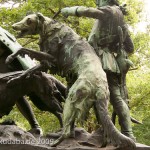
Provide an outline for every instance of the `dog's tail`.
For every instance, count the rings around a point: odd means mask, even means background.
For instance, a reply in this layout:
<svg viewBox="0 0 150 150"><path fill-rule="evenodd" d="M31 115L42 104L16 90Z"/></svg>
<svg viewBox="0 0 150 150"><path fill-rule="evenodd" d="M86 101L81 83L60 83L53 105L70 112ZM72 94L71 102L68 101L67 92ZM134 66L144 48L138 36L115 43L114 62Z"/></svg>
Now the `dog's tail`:
<svg viewBox="0 0 150 150"><path fill-rule="evenodd" d="M106 143L111 143L115 146L124 147L128 147L134 149L136 146L133 140L120 133L120 131L115 127L110 118L108 114L107 107L106 99L100 99L96 101L94 107L95 107L96 115L99 123L100 122L102 124L104 132L104 135L102 147L104 147L108 144Z"/></svg>

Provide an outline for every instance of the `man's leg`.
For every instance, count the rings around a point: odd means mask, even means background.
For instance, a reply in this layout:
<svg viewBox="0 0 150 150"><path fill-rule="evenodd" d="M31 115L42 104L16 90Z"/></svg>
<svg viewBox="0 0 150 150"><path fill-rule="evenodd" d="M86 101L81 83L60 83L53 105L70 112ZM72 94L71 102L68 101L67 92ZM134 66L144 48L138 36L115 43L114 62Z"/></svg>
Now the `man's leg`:
<svg viewBox="0 0 150 150"><path fill-rule="evenodd" d="M112 73L108 73L110 74L107 74L108 84L109 84L110 96L110 101L113 106L113 107L115 111L118 116L119 120L119 123L121 127L121 132L125 135L133 139L134 141L135 139L135 137L133 135L131 123L129 108L128 107L124 100L122 99L121 94L119 82L119 79L117 75Z"/></svg>

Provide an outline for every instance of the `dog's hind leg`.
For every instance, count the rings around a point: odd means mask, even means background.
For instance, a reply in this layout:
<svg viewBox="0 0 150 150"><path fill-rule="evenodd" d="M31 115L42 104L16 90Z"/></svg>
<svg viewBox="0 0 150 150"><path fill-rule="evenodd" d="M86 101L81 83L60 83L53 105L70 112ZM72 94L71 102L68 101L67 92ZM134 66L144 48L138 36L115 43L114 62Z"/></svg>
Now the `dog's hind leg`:
<svg viewBox="0 0 150 150"><path fill-rule="evenodd" d="M74 123L76 119L81 122L85 120L90 109L93 105L94 101L94 97L91 96L91 88L90 83L83 79L77 79L75 83L73 85L69 90L68 96L65 102L63 113L63 115L64 127L63 132L60 138L55 141L52 146L56 146L62 141L66 138L73 137L74 137Z"/></svg>
<svg viewBox="0 0 150 150"><path fill-rule="evenodd" d="M63 112L64 118L64 128L62 132L62 135L55 141L51 144L51 147L54 147L61 143L64 139L71 137L71 133L72 133L74 132L72 128L75 120L75 111L72 110L72 108L74 109L72 106L67 104L67 107L64 108L64 114ZM67 101L65 104L66 106ZM67 111L69 112L66 112Z"/></svg>
<svg viewBox="0 0 150 150"><path fill-rule="evenodd" d="M64 117L64 128L62 132L62 135L55 141L53 141L55 142L51 144L51 147L54 147L61 143L64 139L71 137L71 138L74 137L75 133L74 135L74 128L75 116L75 112L77 112L73 110L75 110L74 106L73 108L72 105L68 105L67 103L67 107L64 108L64 115L63 113ZM66 106L66 103L65 104Z"/></svg>

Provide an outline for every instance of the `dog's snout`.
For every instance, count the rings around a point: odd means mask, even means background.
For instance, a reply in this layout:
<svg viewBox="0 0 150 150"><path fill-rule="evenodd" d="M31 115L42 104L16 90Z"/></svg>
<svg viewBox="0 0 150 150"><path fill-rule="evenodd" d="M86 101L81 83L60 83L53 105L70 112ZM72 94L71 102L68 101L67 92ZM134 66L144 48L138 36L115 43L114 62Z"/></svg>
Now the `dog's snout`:
<svg viewBox="0 0 150 150"><path fill-rule="evenodd" d="M12 26L13 29L16 29L16 27L14 23Z"/></svg>

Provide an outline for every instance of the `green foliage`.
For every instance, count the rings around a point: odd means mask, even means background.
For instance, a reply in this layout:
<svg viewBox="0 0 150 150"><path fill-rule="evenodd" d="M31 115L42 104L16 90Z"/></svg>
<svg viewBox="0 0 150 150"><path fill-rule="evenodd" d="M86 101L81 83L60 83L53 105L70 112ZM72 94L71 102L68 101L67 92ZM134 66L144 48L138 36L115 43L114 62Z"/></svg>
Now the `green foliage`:
<svg viewBox="0 0 150 150"><path fill-rule="evenodd" d="M135 46L135 50L134 54L131 58L133 61L136 67L137 66L143 66L143 67L145 66L150 67L150 58L149 60L150 56L150 34L138 32L138 33L133 36L134 46Z"/></svg>
<svg viewBox="0 0 150 150"><path fill-rule="evenodd" d="M139 22L140 18L139 14L140 14L143 8L143 2L139 0L131 0L133 1L129 0L126 0L126 4L125 2L126 6L127 4L126 8L128 13L126 17L125 15L126 22L131 25L134 25ZM120 4L124 4L124 1L125 0L120 0Z"/></svg>
<svg viewBox="0 0 150 150"><path fill-rule="evenodd" d="M142 67L137 70L129 72L127 78L128 87L129 93L129 98L131 101L130 100L131 115L135 118L143 123L143 125L134 125L133 129L138 142L144 143L150 145L150 140L149 142L150 136L150 131L149 133L150 125L150 104L150 83L149 85L150 79L150 68L144 68Z"/></svg>
<svg viewBox="0 0 150 150"><path fill-rule="evenodd" d="M146 119L145 117L142 122L143 122L143 125L135 125L133 128L134 132L138 142L140 143L144 143L145 144L150 145L150 118L149 115ZM150 113L149 114L150 116Z"/></svg>

